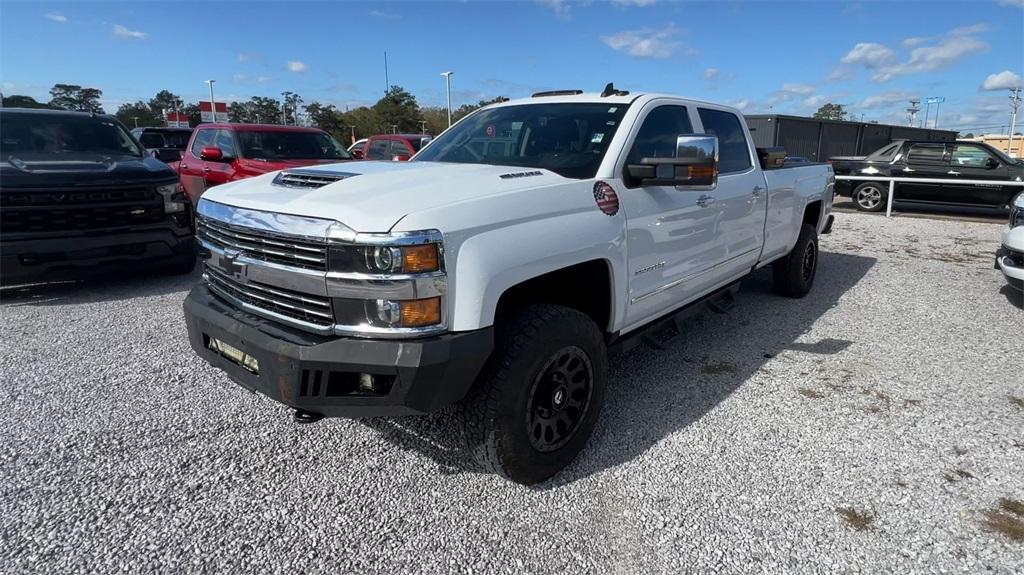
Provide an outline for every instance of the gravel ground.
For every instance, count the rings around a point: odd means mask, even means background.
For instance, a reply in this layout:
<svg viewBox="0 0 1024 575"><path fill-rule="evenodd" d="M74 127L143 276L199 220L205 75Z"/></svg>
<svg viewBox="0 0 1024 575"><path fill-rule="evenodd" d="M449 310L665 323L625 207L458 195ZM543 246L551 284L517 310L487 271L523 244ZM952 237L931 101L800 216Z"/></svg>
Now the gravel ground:
<svg viewBox="0 0 1024 575"><path fill-rule="evenodd" d="M150 278L5 292L0 310L0 398L7 407L0 416L0 573L282 572L383 573L895 572L904 573L1024 573L1024 544L986 526L986 514L1004 499L1024 500L1024 381L1021 356L1024 315L991 263L1000 228L993 224L839 214L833 235L825 237L817 285L811 295L797 302L772 296L766 272L750 278L730 314L699 316L664 352L645 348L612 359L608 402L588 451L565 472L549 483L528 489L476 471L459 455L453 415L295 425L280 405L242 390L192 355L187 344L180 304L196 278Z"/></svg>

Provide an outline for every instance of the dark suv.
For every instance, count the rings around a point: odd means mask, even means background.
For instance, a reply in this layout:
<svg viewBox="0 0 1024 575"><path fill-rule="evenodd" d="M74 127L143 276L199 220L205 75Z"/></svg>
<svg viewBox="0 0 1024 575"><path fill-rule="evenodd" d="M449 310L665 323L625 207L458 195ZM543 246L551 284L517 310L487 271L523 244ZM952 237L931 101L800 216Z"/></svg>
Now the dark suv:
<svg viewBox="0 0 1024 575"><path fill-rule="evenodd" d="M0 112L0 283L7 285L56 279L77 278L101 272L118 263L136 269L157 268L176 273L188 273L195 264L195 246L190 225L189 207L178 187L177 175L164 163L147 155L123 125L111 116L77 112L2 108Z"/></svg>

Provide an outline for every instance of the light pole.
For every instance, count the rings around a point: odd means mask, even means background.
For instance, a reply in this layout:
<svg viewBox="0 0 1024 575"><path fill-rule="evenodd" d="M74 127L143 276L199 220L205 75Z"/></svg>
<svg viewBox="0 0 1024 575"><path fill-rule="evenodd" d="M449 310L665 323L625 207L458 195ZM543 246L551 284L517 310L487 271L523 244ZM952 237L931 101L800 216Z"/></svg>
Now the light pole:
<svg viewBox="0 0 1024 575"><path fill-rule="evenodd" d="M355 144L356 143L355 132L354 133L355 127L356 126L352 125L347 127L351 128L350 129L351 133L351 144Z"/></svg>
<svg viewBox="0 0 1024 575"><path fill-rule="evenodd" d="M139 117L137 116L133 116L134 123L134 127L137 128L139 127L138 123Z"/></svg>
<svg viewBox="0 0 1024 575"><path fill-rule="evenodd" d="M452 123L451 89L450 84L450 77L455 73L451 71L447 71L440 74L440 75L445 77L446 81L447 108L448 122L448 126L450 127Z"/></svg>
<svg viewBox="0 0 1024 575"><path fill-rule="evenodd" d="M421 134L426 134L425 129L426 121L421 120L420 122L421 124Z"/></svg>
<svg viewBox="0 0 1024 575"><path fill-rule="evenodd" d="M213 79L205 80L205 81L209 86L210 96L211 114L212 122L216 123L216 109L214 95L214 88L213 86L216 80Z"/></svg>
<svg viewBox="0 0 1024 575"><path fill-rule="evenodd" d="M1018 86L1011 89L1012 95L1010 96L1011 116L1009 135L1007 146L1007 154L1013 157L1013 143L1016 118L1017 113L1020 106L1021 98L1020 93L1022 88Z"/></svg>

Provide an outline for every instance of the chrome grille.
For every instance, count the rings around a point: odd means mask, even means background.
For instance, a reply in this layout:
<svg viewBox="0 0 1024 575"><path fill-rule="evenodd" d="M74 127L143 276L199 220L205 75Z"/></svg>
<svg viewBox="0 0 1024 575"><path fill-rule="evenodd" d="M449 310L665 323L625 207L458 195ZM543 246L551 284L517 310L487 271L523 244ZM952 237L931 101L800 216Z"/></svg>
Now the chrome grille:
<svg viewBox="0 0 1024 575"><path fill-rule="evenodd" d="M292 172L286 171L278 174L275 178L273 183L279 185L297 188L317 188L342 180L356 174L342 173L304 172Z"/></svg>
<svg viewBox="0 0 1024 575"><path fill-rule="evenodd" d="M260 230L229 225L206 217L197 216L197 237L222 249L233 248L238 250L248 257L273 263L320 271L326 271L327 248L326 239L322 241L270 233Z"/></svg>
<svg viewBox="0 0 1024 575"><path fill-rule="evenodd" d="M207 265L205 269L209 286L216 292L268 312L330 329L334 322L330 298L301 293L249 280L244 283L238 281L212 266Z"/></svg>

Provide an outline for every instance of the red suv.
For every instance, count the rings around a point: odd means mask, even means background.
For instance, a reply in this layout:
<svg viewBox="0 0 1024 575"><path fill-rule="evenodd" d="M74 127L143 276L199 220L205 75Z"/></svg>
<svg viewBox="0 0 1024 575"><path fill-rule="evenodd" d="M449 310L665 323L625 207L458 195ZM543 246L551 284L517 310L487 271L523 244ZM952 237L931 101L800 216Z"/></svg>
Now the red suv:
<svg viewBox="0 0 1024 575"><path fill-rule="evenodd" d="M183 152L179 166L180 181L193 205L207 188L230 181L247 178L282 169L351 160L352 156L326 132L318 129L293 126L225 123L221 124L202 124L195 129L187 147Z"/></svg>
<svg viewBox="0 0 1024 575"><path fill-rule="evenodd" d="M407 160L431 140L432 136L424 134L389 134L370 136L362 148L363 158L367 160L392 160L403 161Z"/></svg>

